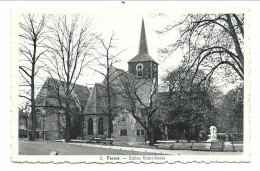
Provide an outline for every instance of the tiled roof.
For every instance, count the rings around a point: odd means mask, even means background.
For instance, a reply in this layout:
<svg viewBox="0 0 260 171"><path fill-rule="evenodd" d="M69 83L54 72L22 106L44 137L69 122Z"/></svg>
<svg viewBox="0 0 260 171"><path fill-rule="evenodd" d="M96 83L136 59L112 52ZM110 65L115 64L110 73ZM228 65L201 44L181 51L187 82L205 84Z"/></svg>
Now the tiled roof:
<svg viewBox="0 0 260 171"><path fill-rule="evenodd" d="M59 91L60 99L63 105L65 102L65 95L64 82L56 79L51 78L47 78L41 89L36 98L36 105L39 106L59 106L59 97L57 92ZM89 90L88 90L87 86L79 85L80 84L75 84L74 89L73 87L72 95L71 99L73 100L73 104L70 105L78 105L83 106L85 105L90 94Z"/></svg>
<svg viewBox="0 0 260 171"><path fill-rule="evenodd" d="M144 102L148 102L149 98L148 99L150 92L150 88L147 88L152 84L147 81L143 79L140 79L136 76L132 74L121 69L115 68L116 67L111 67L110 72L111 72L110 76L110 80L113 80L110 87L111 99L111 107L115 107L119 106L123 108L130 108L129 104L130 105L124 97L122 97L122 93L128 88L127 86L132 83L132 81L139 79L138 83L144 85L137 91L140 93L140 97ZM107 112L107 104L108 104L107 100L108 98L106 88L106 80L105 80L100 84L95 84L95 85L84 108L83 114L106 114Z"/></svg>
<svg viewBox="0 0 260 171"><path fill-rule="evenodd" d="M158 63L148 54L139 54L137 55L129 61L128 62L128 63L139 62L152 61L156 63Z"/></svg>

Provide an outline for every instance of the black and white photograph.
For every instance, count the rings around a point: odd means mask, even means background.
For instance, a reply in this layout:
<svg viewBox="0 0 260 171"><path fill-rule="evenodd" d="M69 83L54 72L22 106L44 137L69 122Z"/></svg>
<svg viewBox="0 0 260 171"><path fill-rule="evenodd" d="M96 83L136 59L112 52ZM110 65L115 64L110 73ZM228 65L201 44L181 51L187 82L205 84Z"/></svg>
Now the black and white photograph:
<svg viewBox="0 0 260 171"><path fill-rule="evenodd" d="M49 9L41 8L19 8L11 9L11 82L12 114L11 125L12 162L46 162L125 163L129 162L140 163L209 162L250 162L250 102L249 89L250 51L249 36L250 17L248 8L189 8L174 6L174 2L157 3L120 1L115 1L110 3L86 2L87 6L80 8Z"/></svg>

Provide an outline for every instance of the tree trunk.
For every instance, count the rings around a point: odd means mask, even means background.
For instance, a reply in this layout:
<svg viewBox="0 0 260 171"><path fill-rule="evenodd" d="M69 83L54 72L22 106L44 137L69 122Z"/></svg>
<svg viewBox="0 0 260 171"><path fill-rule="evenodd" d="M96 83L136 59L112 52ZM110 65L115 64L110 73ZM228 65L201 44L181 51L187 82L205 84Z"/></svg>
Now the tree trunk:
<svg viewBox="0 0 260 171"><path fill-rule="evenodd" d="M34 81L35 71L35 64L36 60L35 62L36 56L35 58L36 52L36 41L34 41L34 48L32 62L31 80L31 110L32 126L32 136L30 138L31 141L34 141L35 140L36 130L36 118L35 101L35 91L34 93L35 89Z"/></svg>
<svg viewBox="0 0 260 171"><path fill-rule="evenodd" d="M238 55L240 63L241 63L243 71L242 69L242 73L244 73L244 57L241 49L240 44L238 40L238 39L234 26L233 26L231 18L229 14L226 14L228 26L229 26L230 32L233 39L235 45L235 49Z"/></svg>
<svg viewBox="0 0 260 171"><path fill-rule="evenodd" d="M155 142L154 128L154 127L155 126L151 125L150 131L149 135L150 133L150 140L149 138L150 142L150 143L148 144L152 146Z"/></svg>
<svg viewBox="0 0 260 171"><path fill-rule="evenodd" d="M177 124L176 135L176 141L179 142L179 124Z"/></svg>
<svg viewBox="0 0 260 171"><path fill-rule="evenodd" d="M164 127L165 140L167 141L168 139L168 128L166 124Z"/></svg>
<svg viewBox="0 0 260 171"><path fill-rule="evenodd" d="M112 128L113 124L112 126L112 121L111 112L109 115L109 124L108 137L111 138L112 138L112 132L113 132Z"/></svg>
<svg viewBox="0 0 260 171"><path fill-rule="evenodd" d="M26 123L26 130L27 138L31 138L29 137L28 126L28 114L25 118L25 123L26 121L25 125Z"/></svg>
<svg viewBox="0 0 260 171"><path fill-rule="evenodd" d="M70 93L69 95L70 90L69 73L68 71L67 77L66 90L66 131L65 140L66 142L70 142L71 138L71 129L70 114ZM69 62L67 62L68 67L69 69Z"/></svg>
<svg viewBox="0 0 260 171"><path fill-rule="evenodd" d="M155 142L155 132L154 134L155 130L153 123L149 120L151 120L151 118L148 118L148 127L149 133L148 134L148 138L150 142L149 141L149 145L153 145Z"/></svg>
<svg viewBox="0 0 260 171"><path fill-rule="evenodd" d="M107 70L106 77L106 86L108 98L108 109L107 107L108 111L109 122L108 125L108 137L111 138L112 138L112 130L113 132L112 128L113 124L112 126L112 117L111 102L110 86L110 69L109 54L107 49L106 60L107 60L106 63Z"/></svg>
<svg viewBox="0 0 260 171"><path fill-rule="evenodd" d="M71 138L70 134L71 132L71 127L70 118L69 107L69 103L66 99L66 135L65 140L66 142L70 142Z"/></svg>
<svg viewBox="0 0 260 171"><path fill-rule="evenodd" d="M35 140L36 132L36 118L35 114L36 116L35 111L36 113L35 106L35 101L33 97L31 100L31 106L32 104L31 109L32 123L32 136L30 138L31 141L34 141ZM32 88L32 91L31 96L34 97L34 88Z"/></svg>
<svg viewBox="0 0 260 171"><path fill-rule="evenodd" d="M191 125L189 125L188 136L188 142L192 141L191 140Z"/></svg>

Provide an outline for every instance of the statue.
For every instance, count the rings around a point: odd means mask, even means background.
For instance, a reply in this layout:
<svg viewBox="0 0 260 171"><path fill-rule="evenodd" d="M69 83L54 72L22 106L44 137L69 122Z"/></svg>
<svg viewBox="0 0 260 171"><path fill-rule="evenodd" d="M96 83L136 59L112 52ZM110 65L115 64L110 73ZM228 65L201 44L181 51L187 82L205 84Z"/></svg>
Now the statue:
<svg viewBox="0 0 260 171"><path fill-rule="evenodd" d="M211 126L210 129L210 133L212 134L208 135L209 137L210 138L206 141L208 142L217 141L217 130L215 126Z"/></svg>

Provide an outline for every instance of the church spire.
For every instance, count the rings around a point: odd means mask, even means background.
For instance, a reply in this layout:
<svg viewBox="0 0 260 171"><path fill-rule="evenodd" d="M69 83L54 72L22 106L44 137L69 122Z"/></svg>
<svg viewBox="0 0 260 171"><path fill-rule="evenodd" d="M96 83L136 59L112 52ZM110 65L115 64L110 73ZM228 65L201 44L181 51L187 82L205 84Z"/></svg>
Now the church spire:
<svg viewBox="0 0 260 171"><path fill-rule="evenodd" d="M148 48L147 44L145 30L144 21L142 18L141 36L140 34L140 38L139 49L139 54L148 54Z"/></svg>

